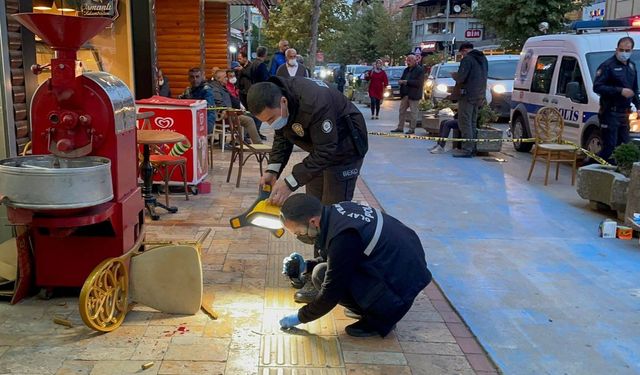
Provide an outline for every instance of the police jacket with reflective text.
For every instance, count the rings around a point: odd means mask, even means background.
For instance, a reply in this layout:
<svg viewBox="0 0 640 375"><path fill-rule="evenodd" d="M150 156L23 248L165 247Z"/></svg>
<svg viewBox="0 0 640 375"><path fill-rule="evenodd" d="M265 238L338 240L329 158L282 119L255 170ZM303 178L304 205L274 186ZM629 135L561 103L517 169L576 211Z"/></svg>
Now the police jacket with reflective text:
<svg viewBox="0 0 640 375"><path fill-rule="evenodd" d="M319 236L316 243L321 255L327 259L327 273L321 291L315 300L299 310L298 316L301 322L307 322L318 318L332 309L336 301L328 306L323 299L325 295L332 295L332 289L345 289L361 309L368 322L374 325L382 333L388 332L408 311L417 295L424 289L431 279L431 274L427 267L424 250L416 233L396 219L376 209L351 202L342 202L324 208L322 213ZM354 231L360 235L359 248L331 249L333 242L344 233ZM355 252L358 256L352 270L335 269L334 263L341 263L331 257L341 257L343 252ZM348 285L334 285L329 275L333 272L338 275L348 272L352 274Z"/></svg>
<svg viewBox="0 0 640 375"><path fill-rule="evenodd" d="M267 171L273 172L279 175L289 160L294 144L306 151L310 154L300 163L293 167L292 174L285 179L290 188L294 190L320 175L325 169L348 164L363 158L367 150L367 133L366 124L361 113L342 93L319 80L300 77L285 78L281 77L272 77L268 80L282 88L283 95L287 98L289 114L288 121L285 127L275 131L274 141ZM359 142L354 139L354 131L360 138ZM357 141L361 147L356 147Z"/></svg>
<svg viewBox="0 0 640 375"><path fill-rule="evenodd" d="M604 61L597 69L593 87L594 92L600 95L601 112L607 111L623 113L628 111L632 102L634 103L636 110L640 110L640 103L637 76L636 65L630 60L625 64L619 61L615 55ZM633 90L635 94L632 98L625 98L621 92L624 87Z"/></svg>

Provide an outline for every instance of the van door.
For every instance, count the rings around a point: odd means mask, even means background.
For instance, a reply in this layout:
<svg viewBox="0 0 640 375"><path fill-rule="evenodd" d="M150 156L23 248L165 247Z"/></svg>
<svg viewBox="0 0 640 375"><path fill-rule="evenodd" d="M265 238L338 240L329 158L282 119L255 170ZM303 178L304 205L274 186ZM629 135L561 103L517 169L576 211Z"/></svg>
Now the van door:
<svg viewBox="0 0 640 375"><path fill-rule="evenodd" d="M580 145L580 137L585 120L585 115L588 111L588 97L582 72L585 71L588 75L588 70L581 69L579 57L574 54L564 54L561 58L559 65L558 75L554 98L557 103L557 107L564 119L564 131L563 138Z"/></svg>

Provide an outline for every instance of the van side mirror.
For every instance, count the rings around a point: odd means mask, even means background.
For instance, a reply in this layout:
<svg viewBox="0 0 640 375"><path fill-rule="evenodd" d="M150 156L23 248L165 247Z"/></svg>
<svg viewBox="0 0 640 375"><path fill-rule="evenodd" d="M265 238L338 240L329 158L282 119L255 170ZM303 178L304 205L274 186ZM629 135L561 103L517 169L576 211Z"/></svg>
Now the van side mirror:
<svg viewBox="0 0 640 375"><path fill-rule="evenodd" d="M566 93L567 95L572 101L577 102L581 102L582 100L582 96L579 82L578 82L572 81L574 82L569 82L566 87Z"/></svg>

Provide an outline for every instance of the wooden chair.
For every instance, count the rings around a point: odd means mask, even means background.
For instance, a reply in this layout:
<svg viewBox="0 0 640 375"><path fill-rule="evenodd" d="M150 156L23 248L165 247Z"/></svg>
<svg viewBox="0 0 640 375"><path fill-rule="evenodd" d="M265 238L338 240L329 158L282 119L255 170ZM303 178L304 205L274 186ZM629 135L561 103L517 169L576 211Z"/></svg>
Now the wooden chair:
<svg viewBox="0 0 640 375"><path fill-rule="evenodd" d="M188 192L186 167L187 159L181 155L191 147L188 140L186 140L187 145L179 144L173 145L168 153L164 153L161 147L153 147L150 157L151 164L154 170L154 174L159 174L164 182L165 205L169 206L169 182L171 177L178 167L183 180L186 200L189 200ZM137 118L143 119L142 129L152 130L151 124L149 119L153 116L153 111L150 116L146 116L142 115Z"/></svg>
<svg viewBox="0 0 640 375"><path fill-rule="evenodd" d="M556 170L555 179L558 180L559 170L559 166L561 162L567 162L571 163L572 171L572 185L575 185L576 166L578 149L575 146L563 143L563 136L564 121L562 115L556 108L548 107L543 107L537 113L535 117L535 146L532 161L527 180L529 181L538 158L546 160L546 168L544 185L546 186L548 182L549 167L552 162L556 162Z"/></svg>
<svg viewBox="0 0 640 375"><path fill-rule="evenodd" d="M227 177L227 182L229 182L232 172L234 162L238 159L238 173L236 187L239 187L242 173L242 169L247 160L254 155L259 164L261 177L263 172L262 164L265 159L268 163L268 155L272 150L272 146L264 144L249 144L244 141L244 131L240 123L239 116L244 112L240 110L227 110L227 120L230 126L231 141L233 147Z"/></svg>
<svg viewBox="0 0 640 375"><path fill-rule="evenodd" d="M225 145L226 137L230 135L229 130L229 125L225 118L224 112L219 112L223 115L216 121L213 132L207 136L208 149L209 165L212 169L213 162L213 158L214 142L217 134L220 144L220 148L223 153L225 149Z"/></svg>

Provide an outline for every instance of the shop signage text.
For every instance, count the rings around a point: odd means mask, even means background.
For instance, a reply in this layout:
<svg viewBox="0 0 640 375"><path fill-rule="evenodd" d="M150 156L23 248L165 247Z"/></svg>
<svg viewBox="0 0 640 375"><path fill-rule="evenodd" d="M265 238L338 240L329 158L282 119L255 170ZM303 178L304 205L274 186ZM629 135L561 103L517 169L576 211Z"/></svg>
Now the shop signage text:
<svg viewBox="0 0 640 375"><path fill-rule="evenodd" d="M482 30L480 29L469 29L465 31L465 38L468 39L480 39L482 36Z"/></svg>
<svg viewBox="0 0 640 375"><path fill-rule="evenodd" d="M100 17L108 17L113 19L117 18L118 14L117 10L118 0L81 0L80 14L83 16Z"/></svg>

